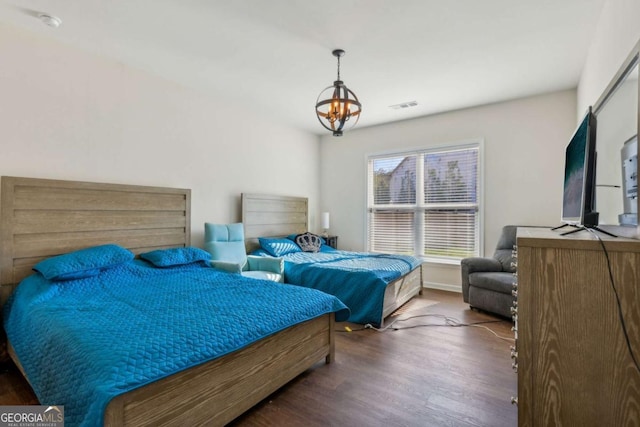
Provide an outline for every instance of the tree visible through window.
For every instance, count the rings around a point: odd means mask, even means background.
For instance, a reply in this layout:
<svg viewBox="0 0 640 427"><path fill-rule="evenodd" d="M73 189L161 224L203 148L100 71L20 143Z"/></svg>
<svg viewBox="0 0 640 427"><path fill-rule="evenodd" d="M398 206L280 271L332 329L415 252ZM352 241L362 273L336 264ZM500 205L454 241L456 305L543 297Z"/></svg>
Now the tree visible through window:
<svg viewBox="0 0 640 427"><path fill-rule="evenodd" d="M436 150L425 150L394 155L374 156L369 159L368 181L369 185L368 210L368 246L370 251L410 254L433 259L456 260L466 257L479 255L479 143L462 147L452 147Z"/></svg>

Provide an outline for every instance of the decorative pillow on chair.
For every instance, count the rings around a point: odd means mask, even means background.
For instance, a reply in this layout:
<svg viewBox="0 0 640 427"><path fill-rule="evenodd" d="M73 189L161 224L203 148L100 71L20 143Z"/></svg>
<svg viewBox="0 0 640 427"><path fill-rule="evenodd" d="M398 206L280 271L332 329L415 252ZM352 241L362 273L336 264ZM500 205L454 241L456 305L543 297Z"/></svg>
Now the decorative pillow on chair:
<svg viewBox="0 0 640 427"><path fill-rule="evenodd" d="M126 249L114 244L105 245L92 247L45 259L34 266L33 269L43 275L46 279L55 281L79 279L94 276L98 274L103 270L117 266L133 259L134 257L133 253Z"/></svg>
<svg viewBox="0 0 640 427"><path fill-rule="evenodd" d="M319 252L322 245L322 241L321 237L308 232L303 234L297 235L295 239L296 244L305 252Z"/></svg>

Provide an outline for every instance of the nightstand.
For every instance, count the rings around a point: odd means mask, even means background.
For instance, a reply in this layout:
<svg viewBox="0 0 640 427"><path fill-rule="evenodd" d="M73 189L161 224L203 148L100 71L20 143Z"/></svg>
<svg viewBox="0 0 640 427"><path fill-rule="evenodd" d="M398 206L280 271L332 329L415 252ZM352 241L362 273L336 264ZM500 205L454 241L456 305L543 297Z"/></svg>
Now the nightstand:
<svg viewBox="0 0 640 427"><path fill-rule="evenodd" d="M323 236L323 237L325 240L327 245L335 249L337 249L338 241L338 236Z"/></svg>

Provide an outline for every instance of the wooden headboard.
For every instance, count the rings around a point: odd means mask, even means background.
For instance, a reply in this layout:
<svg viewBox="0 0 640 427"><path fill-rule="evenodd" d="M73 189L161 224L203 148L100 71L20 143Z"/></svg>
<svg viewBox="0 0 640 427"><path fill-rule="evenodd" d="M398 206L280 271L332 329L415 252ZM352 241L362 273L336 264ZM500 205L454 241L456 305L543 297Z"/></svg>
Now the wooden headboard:
<svg viewBox="0 0 640 427"><path fill-rule="evenodd" d="M282 236L303 233L308 231L308 198L298 197L242 193L242 221L244 226L247 251L251 252L259 247L257 237Z"/></svg>
<svg viewBox="0 0 640 427"><path fill-rule="evenodd" d="M0 307L17 283L32 272L31 267L44 258L100 244L115 243L138 253L160 248L181 247L190 245L190 190L169 188L11 177L2 176L0 186Z"/></svg>

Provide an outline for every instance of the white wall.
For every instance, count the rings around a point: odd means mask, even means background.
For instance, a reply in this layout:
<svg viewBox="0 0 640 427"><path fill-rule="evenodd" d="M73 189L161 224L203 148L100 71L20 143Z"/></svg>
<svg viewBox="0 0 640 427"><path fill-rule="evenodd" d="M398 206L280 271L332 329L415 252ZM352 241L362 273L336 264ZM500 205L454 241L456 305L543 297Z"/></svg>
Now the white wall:
<svg viewBox="0 0 640 427"><path fill-rule="evenodd" d="M640 38L640 0L608 0L604 5L598 23L593 32L593 37L578 87L577 114L582 115L589 105L594 105L617 71Z"/></svg>
<svg viewBox="0 0 640 427"><path fill-rule="evenodd" d="M487 255L492 254L498 239L501 227L508 224L527 225L557 225L560 221L562 185L564 162L564 149L576 127L576 91L570 90L472 108L385 125L351 130L340 138L325 135L321 139L321 210L331 212L331 233L339 235L339 245L342 249L365 250L366 192L366 156L370 154L453 143L478 138L484 138L484 228L485 232L484 249ZM425 280L434 286L452 289L460 288L460 267L429 263Z"/></svg>
<svg viewBox="0 0 640 427"><path fill-rule="evenodd" d="M577 108L578 118L586 111L587 107L596 103L628 56L640 39L640 0L607 0L603 7L598 23L594 29L593 36L577 90ZM619 152L624 141L638 130L637 92L637 81L632 83L636 89L635 93L616 93L615 98L606 104L598 116L598 130L597 145L598 155L597 178L599 183L608 184L604 179L611 181L608 176L619 176ZM597 191L596 200L596 207L600 212L601 223L617 224L617 214L621 213L622 197L621 190L600 187ZM629 99L625 104L629 110L625 112L620 112L620 107L616 106L623 96ZM629 123L637 129L629 130ZM605 156L609 152L611 156ZM617 115L615 119L610 118Z"/></svg>
<svg viewBox="0 0 640 427"><path fill-rule="evenodd" d="M310 212L315 212L319 195L319 137L273 123L258 112L204 95L154 76L14 28L0 25L0 113L2 128L0 143L0 174L4 175L187 188L192 188L192 244L202 246L203 222L230 222L240 220L240 196L242 192L267 193L310 197ZM311 223L315 228L316 219L312 214Z"/></svg>

